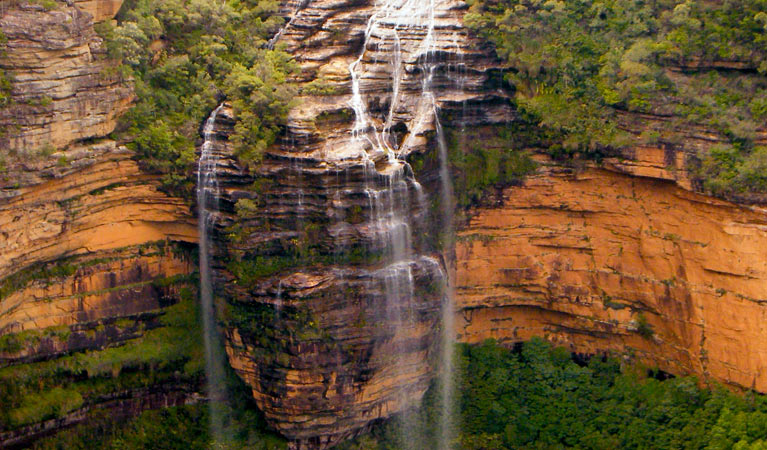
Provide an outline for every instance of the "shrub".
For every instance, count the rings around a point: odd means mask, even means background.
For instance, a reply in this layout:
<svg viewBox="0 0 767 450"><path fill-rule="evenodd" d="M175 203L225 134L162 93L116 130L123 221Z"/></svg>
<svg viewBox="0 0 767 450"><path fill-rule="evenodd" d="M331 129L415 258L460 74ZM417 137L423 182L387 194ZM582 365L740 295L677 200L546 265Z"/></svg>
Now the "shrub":
<svg viewBox="0 0 767 450"><path fill-rule="evenodd" d="M634 142L622 129L617 110L681 115L689 125L705 125L718 132L736 148L741 159L749 158L755 135L767 111L765 96L767 89L767 35L765 28L767 3L742 0L723 2L710 1L662 2L596 0L584 2L521 0L474 0L465 20L467 25L493 44L499 57L506 62L508 69L505 79L514 87L516 105L520 113L520 120L545 129L551 141L530 141L535 146L548 147L553 158L585 157L598 160ZM708 161L701 180L715 195L724 195L731 190L730 179L737 179L735 190L763 192L767 189L754 173L740 174L748 165L735 163L729 175L730 167L714 167ZM710 69L724 62L742 64L753 71L734 72ZM667 131L673 135L676 131L670 125ZM751 165L760 165L756 155Z"/></svg>
<svg viewBox="0 0 767 450"><path fill-rule="evenodd" d="M176 0L127 1L118 16L117 27L106 24L99 25L98 31L106 41L108 53L133 74L138 100L133 109L122 118L120 131L132 140L144 167L163 174L163 186L166 191L192 199L194 144L198 138L199 126L225 93L236 114L235 134L231 137L243 163L257 164L266 148L273 143L295 91L287 81L287 76L295 67L286 53L276 50L263 50L265 39L275 31L281 22L276 3L269 0L241 2L188 2Z"/></svg>
<svg viewBox="0 0 767 450"><path fill-rule="evenodd" d="M10 425L16 427L38 422L48 419L64 417L62 416L82 406L83 402L82 396L76 391L58 387L51 390L31 395L26 397L22 406L9 411Z"/></svg>

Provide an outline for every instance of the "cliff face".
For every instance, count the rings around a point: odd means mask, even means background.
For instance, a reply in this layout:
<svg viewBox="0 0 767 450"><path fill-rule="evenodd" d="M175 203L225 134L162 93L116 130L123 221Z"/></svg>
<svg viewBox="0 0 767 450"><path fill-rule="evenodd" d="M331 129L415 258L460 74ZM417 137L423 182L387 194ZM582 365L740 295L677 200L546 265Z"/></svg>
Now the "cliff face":
<svg viewBox="0 0 767 450"><path fill-rule="evenodd" d="M277 38L303 68L296 81L302 89L283 134L258 167L239 166L227 139L233 128L232 112L225 107L217 119L215 138L220 195L213 212L212 248L218 311L230 364L251 389L269 424L301 448L329 447L418 402L433 378L446 270L436 232L427 222L439 207L436 168L415 174L405 159L436 154L437 111L447 124L472 128L515 120L496 59L462 27L464 3L437 0L435 9L382 14L374 1L284 3L289 23ZM541 335L576 352L628 354L673 373L692 373L767 392L762 327L767 213L693 193L687 160L720 138L704 129L688 130L682 146L637 146L598 167L569 169L540 157L543 168L518 186L503 189L497 203L470 211L470 220L457 234L454 277L459 341L474 343L491 336L509 344ZM0 111L0 124L8 129L1 147L12 157L0 180L0 368L0 377L21 369L36 373L38 363L133 344L164 323L196 268L183 243L196 243L196 221L187 204L159 192L157 177L141 171L129 150L105 138L132 100L130 84L117 75L92 27L94 22L109 20L120 6L120 1L82 0L50 10L27 4L1 11L0 26L9 44L0 66L14 78L12 107ZM131 413L146 407L196 401L194 377L175 379L188 360L166 364L138 359L130 368L154 374L157 365L171 374L118 392L103 392L60 416L0 428L0 446L20 444L61 427L85 420L91 411L106 408ZM663 127L668 118L625 116L624 123L636 132ZM394 150L402 160L388 158Z"/></svg>
<svg viewBox="0 0 767 450"><path fill-rule="evenodd" d="M4 128L0 153L3 163L0 175L0 375L10 387L3 393L4 413L0 415L0 447L19 445L86 419L97 410L108 410L115 416L125 416L162 404L178 404L196 398L188 391L196 389L192 378L170 383L168 378L149 376L147 381L123 381L119 392L95 389L84 395L81 408L58 411L53 419L43 413L20 419L14 412L36 393L25 380L28 374L38 374L38 385L77 390L77 378L68 382L65 374L74 367L65 363L56 375L49 368L87 354L95 357L106 348L136 347L148 331L162 327L167 307L178 302L180 290L189 282L187 275L196 270L186 248L178 242L196 243L196 222L187 203L159 192L159 178L141 171L129 150L104 137L113 131L118 117L130 104L134 95L130 83L119 78L94 31L93 22L111 19L122 3L118 1L82 1L68 5L59 1L51 11L25 1L1 10L0 29L9 41L0 65L13 81L12 105L0 111L0 121ZM165 384L162 390L153 383Z"/></svg>
<svg viewBox="0 0 767 450"><path fill-rule="evenodd" d="M22 154L35 154L47 148L62 148L75 141L106 136L114 129L117 118L126 111L132 101L132 89L129 82L122 80L113 62L107 60L102 40L95 34L93 23L111 18L121 5L121 1L98 0L77 2L72 7L58 1L55 8L49 11L34 3L21 2L15 7L5 10L0 20L0 31L6 36L5 56L0 59L0 68L4 69L13 81L11 106L0 110L0 128L6 130L0 144Z"/></svg>
<svg viewBox="0 0 767 450"><path fill-rule="evenodd" d="M767 244L767 215L762 208L746 208L684 190L665 180L634 177L596 168L574 171L551 168L527 180L522 186L505 189L501 207L479 209L460 235L456 248L459 340L473 343L491 337L510 344L540 335L580 353L614 352L631 355L674 374L696 374L744 387L766 391L765 356L759 343L765 338L763 327L766 268L763 253Z"/></svg>
<svg viewBox="0 0 767 450"><path fill-rule="evenodd" d="M447 125L465 127L514 121L493 54L462 29L462 3L437 2L433 52L429 56L418 47L428 29L415 12L405 26L396 27L396 12L385 22L367 22L374 12L371 4L288 3L283 7L290 22L277 38L300 64L302 92L280 143L267 151L263 166L249 173L233 161L226 139L232 123L226 113L219 119L218 142L224 196L218 212L217 280L230 363L249 386L270 424L299 446L324 447L357 433L374 420L390 416L420 398L432 373L441 278L434 274L444 266L435 249L436 236L422 223L425 208L415 197L421 190L407 169L401 173L376 147L355 136L379 136L403 157L424 153L436 162L435 104ZM459 232L455 258L459 341L475 343L491 336L509 344L542 335L579 353L613 352L631 355L674 373L696 373L742 386L766 389L761 378L763 359L758 346L764 264L760 260L766 216L758 208L748 209L693 193L694 184L687 171L690 159L722 138L704 128L677 130L685 136L681 145L636 145L619 158L607 158L600 169L591 167L574 171L542 159L545 168L517 187L505 189L498 203L471 211L471 221ZM388 245L376 235L382 227L381 199L405 205L400 214L412 217L413 253L410 259L413 293L397 295L418 305L409 308L416 320L392 316L386 276L393 266ZM671 118L628 115L621 120L637 137L644 130L668 128ZM433 210L438 192L435 170L425 170L421 182ZM353 72L368 118L361 128ZM401 184L400 193L392 196L389 186ZM423 88L431 70L431 91Z"/></svg>
<svg viewBox="0 0 767 450"><path fill-rule="evenodd" d="M443 263L425 224L431 201L405 162L388 158L387 151L395 151L402 157L427 150L435 128L435 108L459 106L463 100L479 105L477 121L506 121L511 114L503 92L494 89L497 82L495 60L462 28L463 3L435 1L434 20L416 2L394 8L389 15L381 14L374 2L313 2L286 4L286 15L292 19L276 41L291 53L302 68L298 81L303 92L290 114L284 137L265 153L263 165L248 173L234 162L226 140L232 124L225 111L218 119L219 175L222 186L215 251L218 293L225 301L219 306L231 365L250 387L268 422L298 447L324 448L360 432L376 420L386 418L420 401L434 373L444 281Z"/></svg>

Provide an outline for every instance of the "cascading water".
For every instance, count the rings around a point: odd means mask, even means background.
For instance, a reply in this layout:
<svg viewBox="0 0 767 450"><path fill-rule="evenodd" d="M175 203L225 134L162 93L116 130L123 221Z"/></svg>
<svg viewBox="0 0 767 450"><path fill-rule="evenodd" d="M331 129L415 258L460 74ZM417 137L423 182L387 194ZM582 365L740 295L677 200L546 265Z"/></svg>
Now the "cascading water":
<svg viewBox="0 0 767 450"><path fill-rule="evenodd" d="M296 0L296 5L292 12L290 17L283 27L280 28L271 39L267 42L266 47L267 49L272 50L286 29L290 27L293 23L301 10L307 7L311 0Z"/></svg>
<svg viewBox="0 0 767 450"><path fill-rule="evenodd" d="M213 217L209 210L209 202L217 203L219 197L217 176L216 172L218 159L214 146L215 134L214 130L216 119L224 104L221 104L211 113L203 128L203 143L198 164L197 195L198 208L200 296L205 354L205 363L209 403L211 436L216 444L224 442L221 408L225 399L225 383L224 360L221 342L216 327L211 274L208 231Z"/></svg>
<svg viewBox="0 0 767 450"><path fill-rule="evenodd" d="M421 97L416 106L416 129L423 126L432 113L439 146L441 189L442 227L448 238L452 237L453 207L453 193L447 163L447 150L444 133L438 116L438 107L433 91L433 80L437 67L435 43L435 9L437 0L386 0L373 14L367 24L362 53L349 65L352 81L352 96L350 104L356 114L352 133L353 139L378 154L383 153L388 159L387 170L378 172L371 160L367 162L370 176L386 177L388 189L380 192L369 191L379 239L389 254L391 263L383 270L389 322L407 326L407 320L401 313L414 298L413 276L410 264L412 257L412 237L408 220L409 202L407 176L412 177L412 172L406 162L396 158L407 151L410 139L415 133L414 129L401 145L393 141L391 131L400 102L403 78L404 50L409 53L410 61L419 61L423 76ZM440 382L441 416L437 438L437 448L448 449L452 440L453 418L453 346L454 340L452 287L448 280L446 284L446 297L442 307L442 332L440 350ZM369 48L390 52L392 86L389 107L379 131L375 121L369 113L363 94L363 82L365 54ZM403 29L421 38L413 48L413 41L408 42L408 48L404 49L400 33ZM423 201L420 185L412 178L409 183L414 187L421 207ZM448 265L450 258L445 258Z"/></svg>

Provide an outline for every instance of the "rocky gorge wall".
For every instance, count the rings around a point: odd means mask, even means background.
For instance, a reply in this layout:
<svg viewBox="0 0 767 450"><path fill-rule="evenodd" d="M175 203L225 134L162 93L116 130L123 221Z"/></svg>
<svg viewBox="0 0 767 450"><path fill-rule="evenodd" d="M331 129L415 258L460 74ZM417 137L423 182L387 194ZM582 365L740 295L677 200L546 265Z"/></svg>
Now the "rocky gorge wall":
<svg viewBox="0 0 767 450"><path fill-rule="evenodd" d="M372 424L419 403L435 373L445 281L443 260L427 225L433 194L425 192L405 160L408 155L429 150L435 127L436 107L459 107L464 100L479 104L477 120L487 123L506 122L512 114L503 90L497 90L497 61L460 25L465 3L437 0L432 11L422 2L352 2L330 3L316 1L283 5L289 21L276 42L292 54L302 70L296 80L302 92L289 116L284 136L264 154L263 164L249 172L234 161L228 141L233 121L226 109L219 116L217 139L221 192L214 260L220 312L230 364L253 391L253 395L270 425L290 440L295 448L326 448L363 431ZM387 155L396 150L398 161Z"/></svg>
<svg viewBox="0 0 767 450"><path fill-rule="evenodd" d="M637 158L599 168L570 169L547 166L520 186L504 189L499 206L477 209L465 228L460 231L456 247L456 274L458 339L472 344L490 337L509 344L540 335L577 353L594 354L607 352L629 356L674 374L689 374L763 392L766 388L765 357L760 344L765 337L761 321L765 313L765 261L767 212L759 206L744 207L676 187L671 174L666 163L658 161L659 150L636 148ZM644 176L637 177L614 169L627 166Z"/></svg>
<svg viewBox="0 0 767 450"><path fill-rule="evenodd" d="M121 78L114 62L107 59L102 40L95 34L94 22L112 18L123 2L113 1L76 2L73 6L57 3L55 8L48 10L36 3L22 2L3 10L0 28L7 41L0 65L13 79L10 106L0 109L0 127L6 131L3 135L3 146L19 153L28 155L51 149L60 149L75 141L106 136L114 129L118 117L128 109L133 98L132 85Z"/></svg>
<svg viewBox="0 0 767 450"><path fill-rule="evenodd" d="M95 21L112 20L122 1L59 2L50 11L35 3L15 2L0 9L0 30L7 39L0 66L13 81L10 106L0 109L0 158L3 164L0 173L0 374L4 384L2 413L0 417L0 448L19 446L64 427L85 421L94 413L106 410L117 417L134 415L146 408L197 401L195 376L171 382L172 374L129 381L120 377L120 370L158 362L141 362L130 352L162 335L171 306L178 303L180 293L191 288L189 274L196 271L191 249L182 243L196 243L196 222L186 202L159 192L160 178L142 171L127 148L106 138L134 98L131 82L120 77L94 30ZM108 359L120 348L126 353L115 359L111 377L86 368L91 388L79 389L76 361L87 361L89 357ZM77 401L51 415L33 385L51 393L65 391ZM99 387L104 377L118 379L123 388Z"/></svg>
<svg viewBox="0 0 767 450"><path fill-rule="evenodd" d="M328 448L419 402L434 375L446 266L455 266L457 340L473 344L489 337L510 344L541 335L580 354L610 352L631 356L675 374L693 374L767 392L762 326L767 214L758 206L740 206L692 192L687 160L720 138L706 129L689 130L679 148L637 144L620 157L574 169L537 155L541 168L518 186L503 188L496 202L472 209L457 237L455 261L446 265L438 235L427 222L438 205L437 170L415 171L402 161L392 161L382 148L396 149L403 161L436 153L436 109L450 127L476 127L513 122L516 116L494 52L463 29L464 2L437 1L432 24L392 16L369 29L375 1L283 3L289 23L277 39L302 67L296 81L301 89L283 134L257 168L238 164L228 141L233 125L232 110L223 108L214 133L221 193L212 233L217 308L231 366L247 384L270 425L292 441L295 448ZM14 155L0 182L0 377L79 355L136 347L148 356L156 349L137 346L174 321L194 285L196 220L187 203L160 192L158 177L141 170L132 153L106 137L134 97L129 83L114 72L93 29L94 22L111 19L120 6L120 1L75 1L50 11L34 4L3 10L0 25L9 42L0 66L14 77L13 106L0 112L0 123L6 127L2 149ZM181 352L155 360L131 356L109 368L94 369L95 379L119 379L123 363L129 373L163 373L118 392L104 390L56 418L43 416L0 429L0 445L16 445L82 420L99 407L131 411L198 400L200 372L185 372L191 359ZM350 68L358 58L359 95L369 114L367 129L355 132L354 81ZM625 127L662 128L669 118L626 115ZM376 135L385 136L386 146L367 146L357 135ZM23 409L25 396L17 396L9 411ZM393 58L395 29L399 59ZM433 42L422 46L431 29Z"/></svg>

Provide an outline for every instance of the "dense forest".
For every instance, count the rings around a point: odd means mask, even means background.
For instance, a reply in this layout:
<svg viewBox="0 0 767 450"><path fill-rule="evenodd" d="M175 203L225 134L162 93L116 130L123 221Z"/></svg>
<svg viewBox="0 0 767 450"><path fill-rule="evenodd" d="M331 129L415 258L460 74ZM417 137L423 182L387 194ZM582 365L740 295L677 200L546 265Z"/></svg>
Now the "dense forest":
<svg viewBox="0 0 767 450"><path fill-rule="evenodd" d="M241 162L248 164L257 163L266 147L273 143L290 106L295 90L288 81L288 76L297 69L289 55L282 51L265 49L266 40L282 26L283 20L277 13L278 2L273 0L251 0L220 2L193 1L127 0L120 11L116 28L109 22L100 23L97 30L106 40L110 56L122 63L116 70L134 79L138 99L135 106L123 119L118 133L129 140L146 168L164 174L163 186L171 192L188 196L193 188L191 173L200 123L224 96L233 107L237 118L235 133L231 138Z"/></svg>
<svg viewBox="0 0 767 450"><path fill-rule="evenodd" d="M767 65L765 61L767 2L734 0L724 2L686 1L600 0L576 2L527 0L473 1L465 24L491 43L509 68L504 78L513 86L520 120L515 126L516 140L543 149L555 159L585 158L598 161L634 143L681 146L682 129L701 125L723 135L723 141L693 158L690 169L703 189L719 196L767 191L767 151L756 139L767 114ZM237 120L233 141L244 164L257 164L266 148L274 142L298 89L289 80L297 69L287 53L265 48L266 41L284 22L277 14L277 2L269 0L221 2L129 0L121 11L117 27L102 23L98 31L106 38L111 56L123 63L118 70L135 79L139 102L123 121L122 130L149 169L165 173L165 186L176 193L190 193L190 170L199 123L224 97L234 106ZM623 111L669 118L666 129L645 128L638 137L631 134ZM510 178L515 180L531 171L524 161ZM487 184L505 183L503 174L485 176ZM451 153L454 166L460 170L465 153ZM492 172L498 166L490 163L470 168Z"/></svg>
<svg viewBox="0 0 767 450"><path fill-rule="evenodd" d="M511 350L491 340L477 346L461 345L457 352L459 370L456 377L458 413L455 447L467 450L579 448L586 449L767 449L767 397L751 394L735 394L719 385L703 390L695 377L666 378L666 374L637 366L624 364L618 359L599 356L577 362L565 348L556 348L541 339L534 339ZM342 447L347 450L430 448L430 440L436 431L439 400L432 389L427 395L422 410L405 415L372 433ZM428 432L419 434L407 433L414 427Z"/></svg>
<svg viewBox="0 0 767 450"><path fill-rule="evenodd" d="M753 394L736 394L720 386L705 390L694 377L667 378L664 374L637 366L625 365L615 358L597 357L576 361L567 349L553 347L539 338L512 349L504 348L493 340L474 346L462 345L457 348L458 370L456 376L459 411L454 446L466 450L569 448L598 449L719 449L758 450L767 448L767 398ZM206 407L198 405L146 412L137 418L118 426L108 421L74 429L38 443L36 449L119 449L206 449L209 442ZM426 395L424 406L418 411L408 413L339 448L346 450L390 450L431 448L438 421L438 400L435 386ZM285 442L261 431L265 426L241 393L227 417L230 424L228 448L284 449Z"/></svg>
<svg viewBox="0 0 767 450"><path fill-rule="evenodd" d="M473 1L465 23L495 47L499 57L509 65L505 78L515 89L514 101L522 119L515 125L516 141L542 148L556 159L584 158L598 160L636 142L670 146L681 145L682 129L702 125L723 135L723 141L693 159L690 169L703 189L719 196L767 191L767 150L756 141L767 112L766 46L767 2L734 0L724 2L686 1L601 0L576 2L527 0ZM111 56L123 62L120 71L136 80L138 104L123 120L122 132L128 136L147 167L165 174L165 187L177 193L188 193L194 141L201 121L223 97L234 106L237 117L235 141L240 159L247 164L258 163L264 150L274 141L298 90L289 80L297 69L287 53L263 46L282 24L275 1L200 2L129 0L122 9L117 27L104 22L98 31L107 39ZM669 118L666 129L645 128L638 137L630 134L623 111ZM514 169L513 181L531 171L527 162ZM459 171L466 152L453 153L453 163ZM484 184L505 183L502 176L486 175ZM498 166L490 163L470 168L493 172Z"/></svg>

